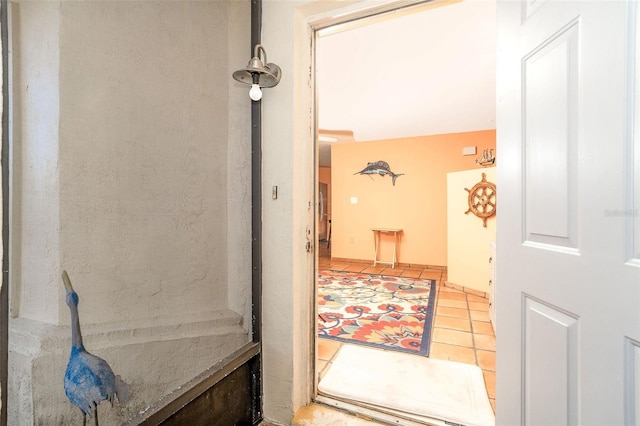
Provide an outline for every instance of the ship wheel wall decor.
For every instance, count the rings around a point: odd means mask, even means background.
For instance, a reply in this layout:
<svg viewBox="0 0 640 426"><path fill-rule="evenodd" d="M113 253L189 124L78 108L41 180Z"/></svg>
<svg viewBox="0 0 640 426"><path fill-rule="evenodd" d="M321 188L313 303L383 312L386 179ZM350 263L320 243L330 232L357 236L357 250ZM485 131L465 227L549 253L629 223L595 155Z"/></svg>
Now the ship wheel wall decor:
<svg viewBox="0 0 640 426"><path fill-rule="evenodd" d="M496 184L486 181L486 174L482 172L482 180L470 189L466 188L465 189L468 193L468 204L469 208L464 214L472 213L483 220L483 226L487 228L487 219L495 215L496 213Z"/></svg>

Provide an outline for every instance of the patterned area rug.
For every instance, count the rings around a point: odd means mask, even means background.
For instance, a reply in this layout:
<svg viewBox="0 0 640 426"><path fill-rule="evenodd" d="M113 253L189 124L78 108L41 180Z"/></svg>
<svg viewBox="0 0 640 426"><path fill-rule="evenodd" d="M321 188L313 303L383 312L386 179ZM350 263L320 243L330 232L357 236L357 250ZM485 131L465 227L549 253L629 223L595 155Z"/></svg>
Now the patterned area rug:
<svg viewBox="0 0 640 426"><path fill-rule="evenodd" d="M318 337L428 356L433 317L435 294L435 280L430 280L344 272L320 271L318 281Z"/></svg>

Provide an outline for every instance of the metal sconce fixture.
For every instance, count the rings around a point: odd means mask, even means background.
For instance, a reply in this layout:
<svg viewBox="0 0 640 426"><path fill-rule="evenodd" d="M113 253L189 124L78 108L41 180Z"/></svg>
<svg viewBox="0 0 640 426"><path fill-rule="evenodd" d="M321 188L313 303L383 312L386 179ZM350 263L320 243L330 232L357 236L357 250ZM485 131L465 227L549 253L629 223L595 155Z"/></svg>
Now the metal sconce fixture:
<svg viewBox="0 0 640 426"><path fill-rule="evenodd" d="M279 82L281 77L281 71L280 67L272 63L267 63L267 57L266 52L261 44L257 44L254 49L254 55L251 59L246 67L233 73L233 78L238 81L245 84L252 85L249 94L250 98L254 101L259 101L262 97L261 87L268 88L276 86ZM259 53L262 52L263 61Z"/></svg>

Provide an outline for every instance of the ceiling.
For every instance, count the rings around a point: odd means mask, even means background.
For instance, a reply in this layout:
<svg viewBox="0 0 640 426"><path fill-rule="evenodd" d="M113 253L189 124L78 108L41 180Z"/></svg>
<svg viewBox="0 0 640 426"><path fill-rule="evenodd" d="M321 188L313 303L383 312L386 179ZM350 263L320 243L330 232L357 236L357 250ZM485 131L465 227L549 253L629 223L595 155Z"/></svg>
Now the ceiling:
<svg viewBox="0 0 640 426"><path fill-rule="evenodd" d="M316 76L318 95L318 126L321 135L334 136L338 143L390 139L448 133L495 129L495 61L496 57L495 24L495 0L454 0L430 3L409 13L395 13L342 27L334 27L321 31L316 50ZM330 166L330 143L320 141L320 166Z"/></svg>

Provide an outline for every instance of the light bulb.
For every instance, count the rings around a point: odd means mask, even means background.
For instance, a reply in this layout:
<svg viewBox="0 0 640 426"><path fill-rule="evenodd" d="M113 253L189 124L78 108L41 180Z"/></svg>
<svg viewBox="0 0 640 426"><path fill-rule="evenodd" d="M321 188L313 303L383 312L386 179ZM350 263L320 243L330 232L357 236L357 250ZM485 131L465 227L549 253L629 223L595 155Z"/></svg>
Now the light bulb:
<svg viewBox="0 0 640 426"><path fill-rule="evenodd" d="M259 101L262 97L262 92L259 85L257 84L252 84L249 93L250 98L254 101Z"/></svg>

